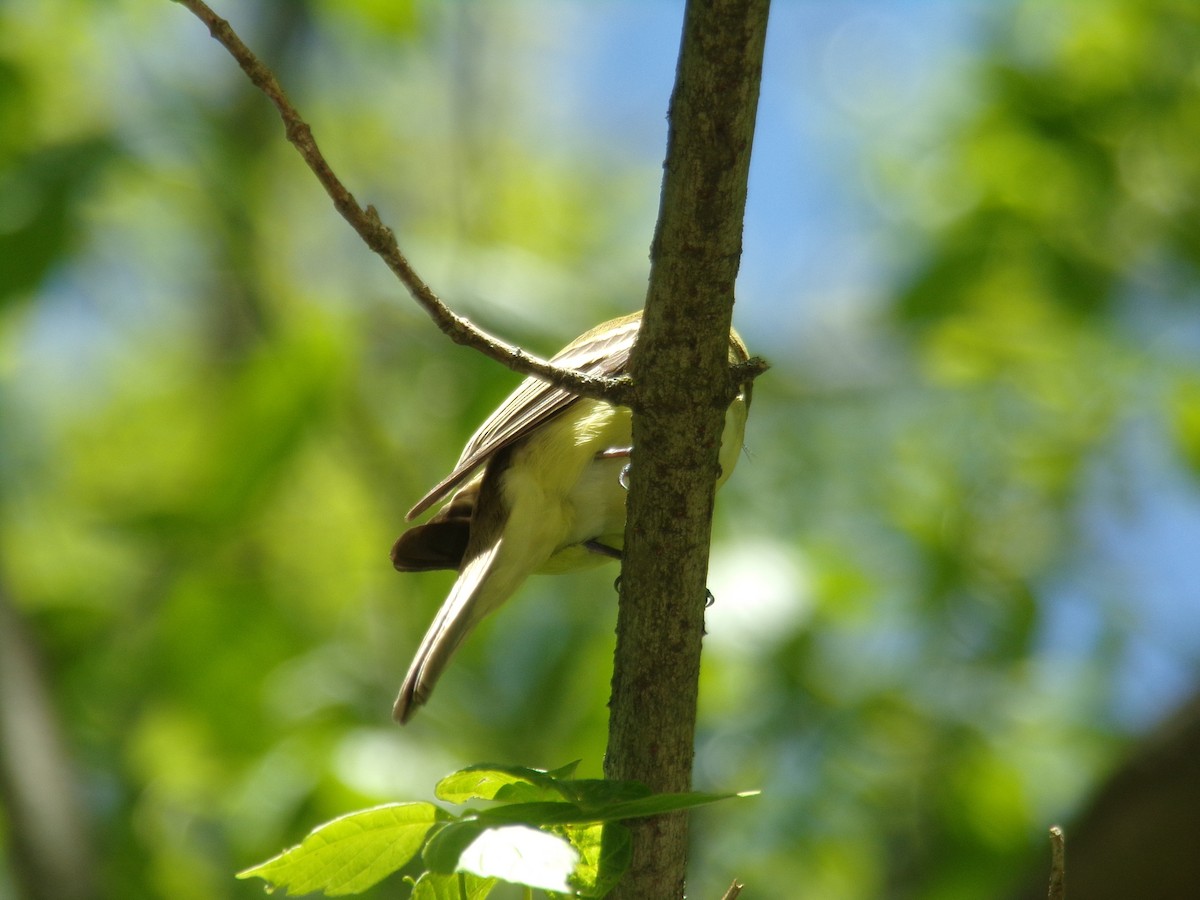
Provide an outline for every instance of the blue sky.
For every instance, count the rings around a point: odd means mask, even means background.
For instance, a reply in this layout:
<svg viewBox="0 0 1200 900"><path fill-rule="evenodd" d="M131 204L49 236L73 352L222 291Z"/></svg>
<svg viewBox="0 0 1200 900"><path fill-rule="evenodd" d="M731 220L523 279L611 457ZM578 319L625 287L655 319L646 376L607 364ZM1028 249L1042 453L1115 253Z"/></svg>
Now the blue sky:
<svg viewBox="0 0 1200 900"><path fill-rule="evenodd" d="M892 221L871 173L873 141L893 144L898 152L936 138L936 125L954 111L985 21L1001 4L975 2L830 2L776 2L771 13L746 222L738 324L759 336L770 352L771 341L789 342L821 320L839 322L872 303L888 274ZM682 18L682 3L535 4L538 26L523 47L527 83L556 85L546 104L532 112L528 127L546 142L587 147L621 161L658 166L665 150L666 112ZM765 327L782 313L789 328Z"/></svg>
<svg viewBox="0 0 1200 900"><path fill-rule="evenodd" d="M881 301L898 264L897 242L904 240L910 214L878 187L876 165L881 155L921 154L937 147L940 130L971 100L971 75L989 23L1013 3L908 1L830 2L776 2L772 10L747 213L737 321L756 349L775 357L820 344L823 336L852 341L859 320ZM1200 490L1169 451L1169 437L1149 423L1134 423L1116 451L1115 469L1098 466L1077 512L1085 549L1048 589L1052 598L1042 648L1049 661L1088 652L1107 607L1130 603L1131 649L1118 676L1113 712L1128 727L1146 727L1194 689L1200 656L1200 604L1193 573L1200 540ZM540 138L569 148L574 142L619 160L656 166L661 162L682 5L660 3L534 4L541 32L525 62L530 85L547 80L557 85L553 101L531 113Z"/></svg>

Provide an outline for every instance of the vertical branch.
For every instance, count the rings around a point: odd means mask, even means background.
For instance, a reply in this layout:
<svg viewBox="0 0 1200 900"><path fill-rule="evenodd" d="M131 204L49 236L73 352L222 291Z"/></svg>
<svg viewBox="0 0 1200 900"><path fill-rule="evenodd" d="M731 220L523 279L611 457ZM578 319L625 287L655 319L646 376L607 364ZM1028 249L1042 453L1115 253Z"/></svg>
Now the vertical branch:
<svg viewBox="0 0 1200 900"><path fill-rule="evenodd" d="M690 788L710 533L719 444L729 393L728 350L735 281L739 266L748 169L758 96L769 0L692 0L687 4L677 77L671 101L667 156L660 212L651 252L652 266L643 326L631 363L635 389L632 467L606 767L609 778L640 780L659 792ZM686 863L687 820L682 813L635 822L633 865L613 896L624 899L683 898Z"/></svg>
<svg viewBox="0 0 1200 900"><path fill-rule="evenodd" d="M1051 874L1047 900L1065 900L1066 893L1065 884L1065 840L1063 830L1058 826L1052 826L1049 831L1052 854Z"/></svg>

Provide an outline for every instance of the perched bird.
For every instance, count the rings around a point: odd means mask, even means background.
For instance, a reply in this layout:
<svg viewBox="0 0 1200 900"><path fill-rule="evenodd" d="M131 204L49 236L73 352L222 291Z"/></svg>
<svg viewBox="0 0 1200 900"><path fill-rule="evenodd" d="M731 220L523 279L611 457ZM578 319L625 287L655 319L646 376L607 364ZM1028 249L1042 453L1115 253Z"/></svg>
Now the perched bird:
<svg viewBox="0 0 1200 900"><path fill-rule="evenodd" d="M428 698L439 676L466 635L488 614L504 603L530 574L583 568L620 557L624 537L626 496L624 472L631 449L631 413L628 408L578 396L533 377L526 378L470 438L452 472L430 490L406 516L413 519L458 488L450 499L427 523L410 528L399 537L390 554L397 571L458 569L458 578L420 644L396 700L392 716L404 724ZM599 377L624 373L642 320L640 312L609 321L581 335L551 359L556 365ZM729 407L721 442L719 487L731 474L742 446L750 392L747 384ZM736 332L730 331L729 362L746 362L749 354Z"/></svg>

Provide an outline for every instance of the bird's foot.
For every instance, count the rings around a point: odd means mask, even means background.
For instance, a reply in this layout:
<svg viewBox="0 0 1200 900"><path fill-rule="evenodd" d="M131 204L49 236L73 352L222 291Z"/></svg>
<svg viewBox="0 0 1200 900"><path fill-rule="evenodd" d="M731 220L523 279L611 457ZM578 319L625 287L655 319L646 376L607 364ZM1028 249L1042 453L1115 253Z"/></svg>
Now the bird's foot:
<svg viewBox="0 0 1200 900"><path fill-rule="evenodd" d="M712 607L715 603L715 597L711 591L711 590L706 587L705 609ZM620 574L618 574L614 581L613 586L614 591L619 593L622 578Z"/></svg>

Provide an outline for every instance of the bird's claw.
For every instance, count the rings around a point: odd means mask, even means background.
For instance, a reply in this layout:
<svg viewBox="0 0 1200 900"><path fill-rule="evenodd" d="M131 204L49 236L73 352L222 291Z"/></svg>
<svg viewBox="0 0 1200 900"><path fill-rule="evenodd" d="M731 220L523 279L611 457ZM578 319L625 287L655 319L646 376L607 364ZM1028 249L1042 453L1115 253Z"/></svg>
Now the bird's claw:
<svg viewBox="0 0 1200 900"><path fill-rule="evenodd" d="M632 447L624 447L622 448L609 448L597 454L595 458L599 460L627 458L631 457ZM629 479L630 464L627 463L622 469L618 477L619 484L627 491L629 490Z"/></svg>

